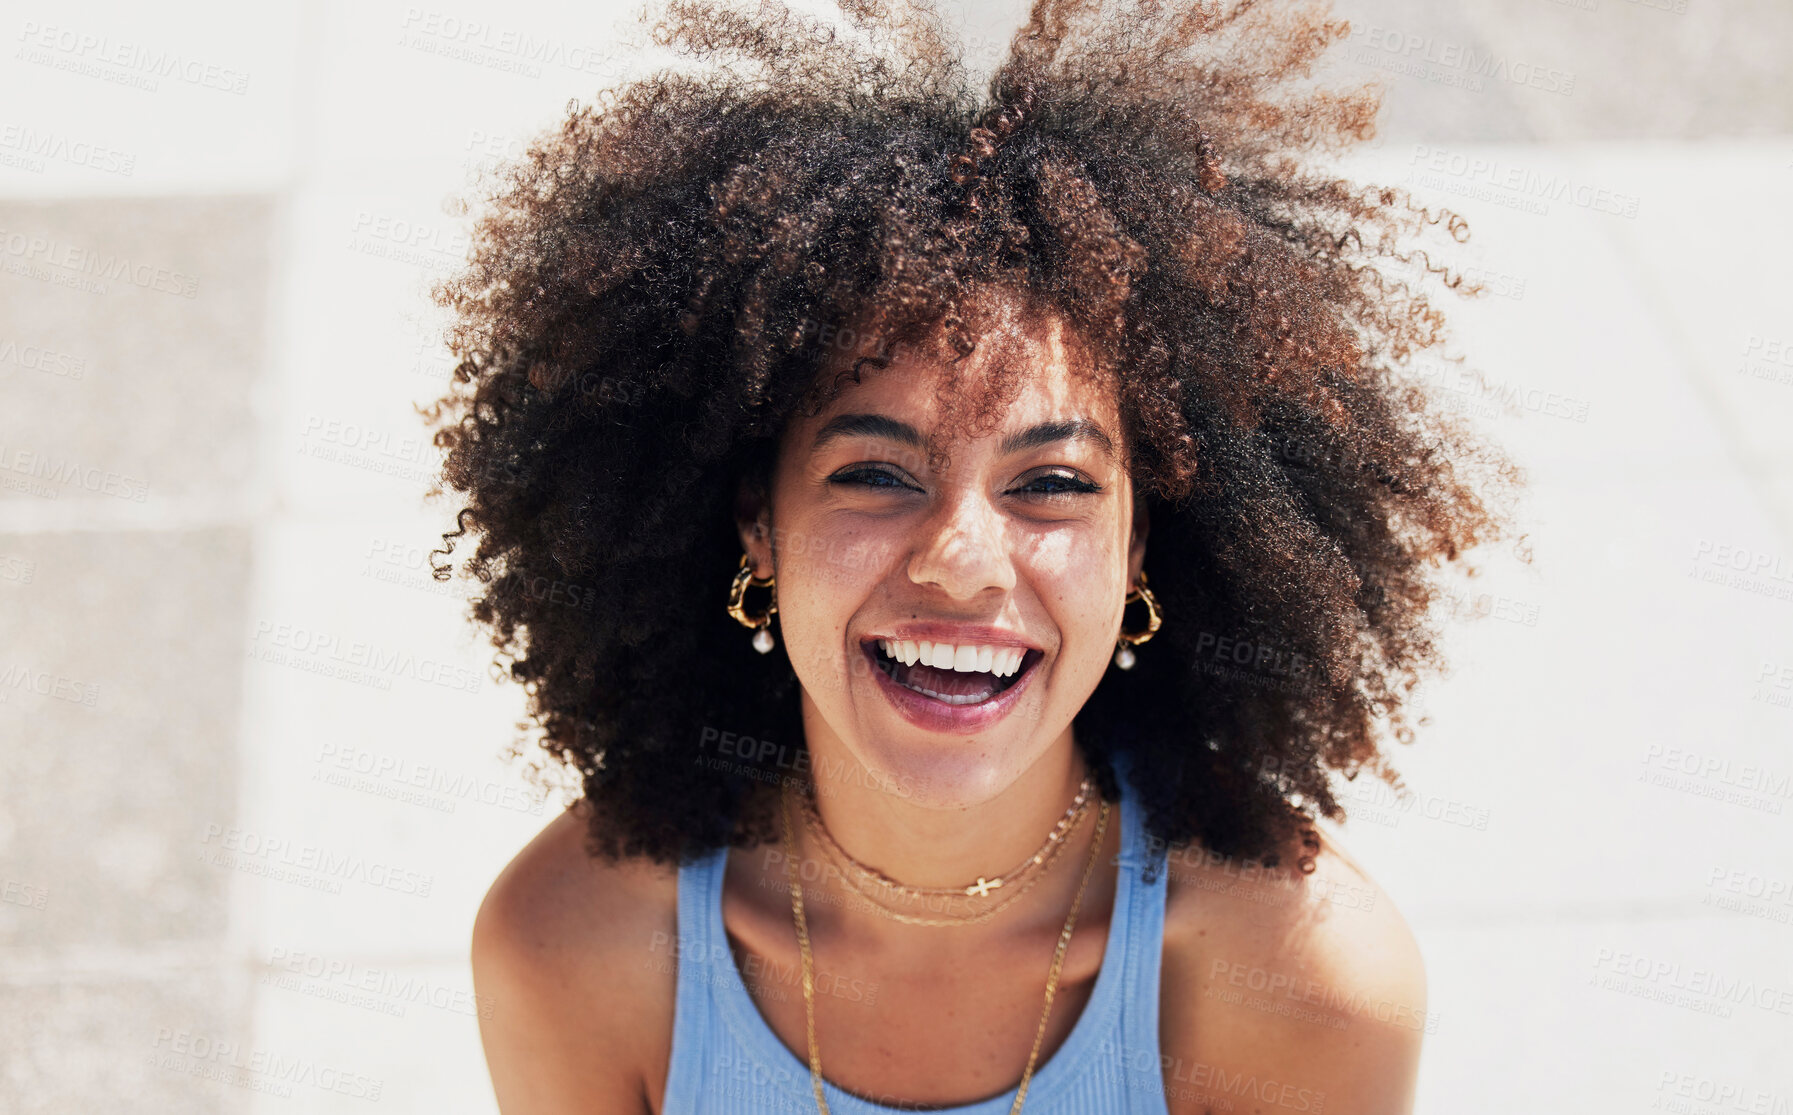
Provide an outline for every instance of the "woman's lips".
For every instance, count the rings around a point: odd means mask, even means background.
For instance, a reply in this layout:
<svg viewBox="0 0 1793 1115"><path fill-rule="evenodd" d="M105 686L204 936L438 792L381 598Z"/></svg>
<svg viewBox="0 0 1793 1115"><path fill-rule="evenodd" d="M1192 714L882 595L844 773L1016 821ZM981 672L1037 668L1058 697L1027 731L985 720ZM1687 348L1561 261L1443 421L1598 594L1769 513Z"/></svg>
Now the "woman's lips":
<svg viewBox="0 0 1793 1115"><path fill-rule="evenodd" d="M1014 678L999 678L989 673L946 670L922 665L909 666L881 656L875 640L861 645L874 670L876 684L898 712L911 722L930 730L964 734L986 726L1010 712L1026 689L1043 652L1028 650Z"/></svg>

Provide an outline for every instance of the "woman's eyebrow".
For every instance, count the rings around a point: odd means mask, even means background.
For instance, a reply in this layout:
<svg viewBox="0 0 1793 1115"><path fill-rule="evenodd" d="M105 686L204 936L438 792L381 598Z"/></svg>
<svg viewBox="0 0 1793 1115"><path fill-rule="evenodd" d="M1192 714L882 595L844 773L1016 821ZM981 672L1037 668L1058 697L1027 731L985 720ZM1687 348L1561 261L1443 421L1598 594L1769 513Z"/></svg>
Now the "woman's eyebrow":
<svg viewBox="0 0 1793 1115"><path fill-rule="evenodd" d="M1004 456L1064 441L1089 441L1095 444L1105 456L1114 457L1114 445L1111 437L1095 422L1082 418L1047 421L1007 435L999 443L999 453ZM884 415L865 413L836 415L818 431L812 444L812 451L819 450L834 440L855 437L873 437L918 449L925 449L925 439L915 427Z"/></svg>
<svg viewBox="0 0 1793 1115"><path fill-rule="evenodd" d="M1061 441L1089 441L1094 443L1104 455L1112 459L1114 452L1113 441L1100 425L1083 417L1044 422L1004 437L999 446L999 454L1007 455L1041 447Z"/></svg>
<svg viewBox="0 0 1793 1115"><path fill-rule="evenodd" d="M878 438L919 449L925 449L925 439L913 426L883 415L866 413L836 415L817 432L812 445L812 451L819 450L834 440L856 437Z"/></svg>

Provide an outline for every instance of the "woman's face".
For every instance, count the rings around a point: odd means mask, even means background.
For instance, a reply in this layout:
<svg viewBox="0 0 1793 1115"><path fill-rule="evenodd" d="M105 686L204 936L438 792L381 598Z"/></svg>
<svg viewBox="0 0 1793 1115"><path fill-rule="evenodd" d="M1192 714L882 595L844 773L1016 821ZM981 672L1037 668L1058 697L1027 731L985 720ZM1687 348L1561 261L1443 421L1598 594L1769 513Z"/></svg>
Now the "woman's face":
<svg viewBox="0 0 1793 1115"><path fill-rule="evenodd" d="M1118 409L1111 394L1071 376L1064 327L1052 320L1018 322L960 363L973 399L987 367L998 360L1022 365L1023 383L991 432L944 442L947 466L931 472L922 440L935 427L940 364L917 350L898 349L885 369L871 365L818 416L795 418L782 439L767 508L741 531L758 575L776 574L778 633L802 686L805 731L818 782L856 763L872 781L934 808L977 804L999 794L1058 741L1068 742L1071 721L1111 664L1127 592L1143 559L1145 523L1136 523Z"/></svg>

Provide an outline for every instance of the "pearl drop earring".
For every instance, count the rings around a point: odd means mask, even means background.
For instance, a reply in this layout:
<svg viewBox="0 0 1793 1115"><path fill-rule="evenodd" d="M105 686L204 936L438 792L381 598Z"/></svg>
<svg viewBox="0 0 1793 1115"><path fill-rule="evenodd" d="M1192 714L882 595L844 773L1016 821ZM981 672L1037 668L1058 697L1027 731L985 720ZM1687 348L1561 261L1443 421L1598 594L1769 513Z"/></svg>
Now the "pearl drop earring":
<svg viewBox="0 0 1793 1115"><path fill-rule="evenodd" d="M1143 631L1135 632L1121 631L1113 660L1115 665L1123 670L1132 670L1138 659L1132 647L1147 641L1158 631L1162 623L1162 616L1155 597L1146 585L1146 576L1142 569L1137 588L1124 597L1124 603L1143 602L1148 610L1148 625Z"/></svg>
<svg viewBox="0 0 1793 1115"><path fill-rule="evenodd" d="M761 654L771 653L775 645L775 639L769 629L772 616L777 612L775 577L753 578L749 555L743 553L740 566L731 585L727 608L729 615L745 626L755 629L751 645ZM756 616L748 614L743 606L746 590L750 587L767 587L772 590L770 602L764 612Z"/></svg>

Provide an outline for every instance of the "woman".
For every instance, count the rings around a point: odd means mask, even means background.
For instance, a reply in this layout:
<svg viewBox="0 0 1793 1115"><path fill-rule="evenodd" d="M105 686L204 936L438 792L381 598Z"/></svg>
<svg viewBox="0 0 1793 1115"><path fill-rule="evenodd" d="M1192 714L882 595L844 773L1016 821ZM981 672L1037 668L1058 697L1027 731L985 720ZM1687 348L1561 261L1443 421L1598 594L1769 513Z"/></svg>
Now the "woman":
<svg viewBox="0 0 1793 1115"><path fill-rule="evenodd" d="M1409 1111L1426 1020L1424 971L1410 931L1371 877L1307 822L1344 817L1329 776L1387 769L1378 740L1407 735L1401 697L1438 658L1427 616L1433 567L1501 533L1491 497L1518 474L1428 408L1399 365L1442 337L1440 316L1397 271L1416 260L1403 236L1455 218L1303 169L1293 155L1368 135L1375 94L1318 92L1298 81L1343 29L1318 8L1137 9L1041 0L980 101L934 16L872 2L843 4L848 30L786 12L675 4L661 39L695 56L758 64L642 80L538 142L490 198L468 271L441 287L461 361L437 439L465 505L445 544L474 533L475 612L528 695L546 749L582 781L583 799L546 827L495 881L474 925L473 962L488 1063L505 1114L937 1110L977 1112Z"/></svg>

